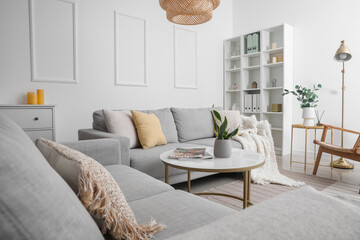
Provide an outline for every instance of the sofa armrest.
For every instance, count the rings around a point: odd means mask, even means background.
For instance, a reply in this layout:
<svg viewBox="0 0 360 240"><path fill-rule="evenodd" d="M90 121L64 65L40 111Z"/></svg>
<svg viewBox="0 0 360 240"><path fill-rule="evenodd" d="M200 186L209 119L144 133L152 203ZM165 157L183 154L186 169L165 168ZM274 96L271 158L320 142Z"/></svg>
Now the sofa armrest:
<svg viewBox="0 0 360 240"><path fill-rule="evenodd" d="M124 165L130 166L130 142L129 138L106 132L100 131L93 129L80 129L78 132L78 139L81 140L100 139L107 138L116 139L119 143L120 141L121 164Z"/></svg>
<svg viewBox="0 0 360 240"><path fill-rule="evenodd" d="M105 166L110 165L121 164L121 157L120 144L118 140L110 139L99 139L95 140L88 140L73 142L69 142L61 143L73 149L83 153L88 156L94 159L100 163Z"/></svg>

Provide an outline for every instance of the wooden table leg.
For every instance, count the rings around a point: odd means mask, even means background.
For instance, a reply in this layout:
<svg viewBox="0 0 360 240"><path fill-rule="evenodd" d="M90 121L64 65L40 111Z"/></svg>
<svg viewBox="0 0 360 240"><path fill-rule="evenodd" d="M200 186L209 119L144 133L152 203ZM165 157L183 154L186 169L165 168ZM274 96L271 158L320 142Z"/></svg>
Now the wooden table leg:
<svg viewBox="0 0 360 240"><path fill-rule="evenodd" d="M314 164L316 160L316 144L314 144ZM314 140L316 140L316 128L314 129L315 131L314 136Z"/></svg>
<svg viewBox="0 0 360 240"><path fill-rule="evenodd" d="M251 183L251 170L249 170L248 173L248 201L250 201L250 197Z"/></svg>
<svg viewBox="0 0 360 240"><path fill-rule="evenodd" d="M305 152L304 167L304 171L306 171L307 156L307 136L308 130L306 127L305 134Z"/></svg>
<svg viewBox="0 0 360 240"><path fill-rule="evenodd" d="M168 176L169 178L168 173L168 166L169 165L165 164L165 183L169 184L167 183L169 183L168 179L169 181Z"/></svg>
<svg viewBox="0 0 360 240"><path fill-rule="evenodd" d="M191 173L189 169L188 171L188 186L187 186L189 194L191 191Z"/></svg>
<svg viewBox="0 0 360 240"><path fill-rule="evenodd" d="M244 181L243 196L243 209L247 208L248 202L248 189L249 191L248 186L249 181L248 178L249 174L248 173L250 172L246 171L244 173Z"/></svg>
<svg viewBox="0 0 360 240"><path fill-rule="evenodd" d="M293 147L293 131L294 127L292 125L291 134L291 145L290 160L290 165L292 165L292 161Z"/></svg>
<svg viewBox="0 0 360 240"><path fill-rule="evenodd" d="M331 128L331 144L333 144L333 128ZM331 171L333 168L333 155L331 155Z"/></svg>

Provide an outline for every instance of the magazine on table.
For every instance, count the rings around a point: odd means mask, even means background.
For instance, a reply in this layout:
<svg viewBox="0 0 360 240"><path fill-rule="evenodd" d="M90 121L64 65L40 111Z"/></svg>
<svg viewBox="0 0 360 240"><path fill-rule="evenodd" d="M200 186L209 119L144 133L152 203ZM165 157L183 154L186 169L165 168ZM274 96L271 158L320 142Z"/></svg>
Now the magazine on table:
<svg viewBox="0 0 360 240"><path fill-rule="evenodd" d="M212 155L207 152L206 153L206 148L176 148L169 156L169 158L178 159L178 160L191 159L212 159L213 157Z"/></svg>

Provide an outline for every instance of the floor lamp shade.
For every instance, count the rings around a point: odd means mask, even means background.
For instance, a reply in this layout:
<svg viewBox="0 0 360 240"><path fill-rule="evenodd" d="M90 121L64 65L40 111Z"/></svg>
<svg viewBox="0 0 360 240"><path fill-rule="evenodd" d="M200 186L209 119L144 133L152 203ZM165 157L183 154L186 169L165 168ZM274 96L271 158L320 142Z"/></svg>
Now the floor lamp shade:
<svg viewBox="0 0 360 240"><path fill-rule="evenodd" d="M348 47L345 44L343 39L340 46L337 50L335 54L334 58L336 61L345 62L351 59L352 56L350 51Z"/></svg>

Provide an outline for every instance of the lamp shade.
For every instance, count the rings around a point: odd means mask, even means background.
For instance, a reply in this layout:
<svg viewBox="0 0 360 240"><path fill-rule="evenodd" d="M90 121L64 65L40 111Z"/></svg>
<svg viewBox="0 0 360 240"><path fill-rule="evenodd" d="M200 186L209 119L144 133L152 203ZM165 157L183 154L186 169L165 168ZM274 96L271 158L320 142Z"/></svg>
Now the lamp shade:
<svg viewBox="0 0 360 240"><path fill-rule="evenodd" d="M166 11L167 15L167 19L171 22L178 24L185 25L195 25L204 23L210 20L212 17L213 10L217 8L220 4L220 0L159 0L160 6Z"/></svg>
<svg viewBox="0 0 360 240"><path fill-rule="evenodd" d="M340 46L337 50L335 54L334 58L336 61L345 62L351 59L352 56L350 51L348 47L345 44L343 39Z"/></svg>

